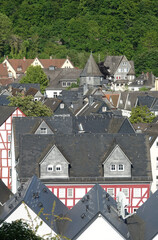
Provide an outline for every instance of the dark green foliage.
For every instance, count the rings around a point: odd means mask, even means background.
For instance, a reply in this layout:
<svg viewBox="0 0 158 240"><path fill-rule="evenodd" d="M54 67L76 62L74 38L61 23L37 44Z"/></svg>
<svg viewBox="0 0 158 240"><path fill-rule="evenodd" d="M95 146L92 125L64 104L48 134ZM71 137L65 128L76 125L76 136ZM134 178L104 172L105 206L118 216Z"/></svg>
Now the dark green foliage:
<svg viewBox="0 0 158 240"><path fill-rule="evenodd" d="M28 68L26 73L26 77L25 75L21 80L20 83L39 83L40 85L40 89L42 93L43 93L48 84L49 81L48 80L46 75L40 66L31 66L29 67Z"/></svg>
<svg viewBox="0 0 158 240"><path fill-rule="evenodd" d="M138 106L134 108L132 108L131 115L129 119L131 123L149 123L153 121L155 117L154 113L153 113L149 110L147 106Z"/></svg>
<svg viewBox="0 0 158 240"><path fill-rule="evenodd" d="M23 96L19 95L17 96L9 97L10 102L9 106L12 106L19 107L22 112L27 116L39 117L42 116L51 116L52 114L52 110L45 105L41 103L43 102L37 101L33 101L33 97L31 96Z"/></svg>
<svg viewBox="0 0 158 240"><path fill-rule="evenodd" d="M14 221L11 223L7 223L5 222L1 225L0 230L0 239L3 240L21 240L19 239L26 240L40 240L44 239L40 237L35 235L35 234L30 228L27 223L21 222L23 221L17 220L19 221Z"/></svg>
<svg viewBox="0 0 158 240"><path fill-rule="evenodd" d="M13 23L12 34L10 30L6 41L0 41L0 59L5 55L14 58L23 58L21 57L33 58L37 56L47 58L51 55L53 58L64 58L68 55L77 67L82 67L83 63L81 54L84 60L91 50L103 61L106 55L126 55L128 59L134 60L136 64L136 73L139 74L143 71L151 71L158 76L157 58L158 54L158 6L157 1L153 0L64 0L7 0L9 1L0 0L0 13L8 16L7 20L8 24ZM0 36L2 35L3 25L0 29ZM6 28L6 32L10 27Z"/></svg>

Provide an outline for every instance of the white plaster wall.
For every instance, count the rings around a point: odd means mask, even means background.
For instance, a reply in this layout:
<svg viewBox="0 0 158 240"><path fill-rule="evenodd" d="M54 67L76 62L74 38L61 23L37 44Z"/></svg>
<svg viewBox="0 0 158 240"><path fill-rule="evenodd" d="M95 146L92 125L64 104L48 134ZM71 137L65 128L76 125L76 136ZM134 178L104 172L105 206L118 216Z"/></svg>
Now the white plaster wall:
<svg viewBox="0 0 158 240"><path fill-rule="evenodd" d="M131 111L125 110L121 110L122 112L122 116L125 116L129 118L131 115Z"/></svg>
<svg viewBox="0 0 158 240"><path fill-rule="evenodd" d="M61 68L74 68L74 67L68 59L66 59L66 60L62 66Z"/></svg>
<svg viewBox="0 0 158 240"><path fill-rule="evenodd" d="M120 235L121 234L117 232L116 229L115 229L101 216L100 216L76 239L79 240L106 240L104 239L113 240L120 240L125 239L124 237Z"/></svg>
<svg viewBox="0 0 158 240"><path fill-rule="evenodd" d="M158 136L155 141L151 147L150 149L151 163L152 171L153 181L151 185L151 191L154 193L157 189L156 184L158 184L158 179L156 179L156 176L158 176L158 169L156 169L156 164L158 164L157 158L158 156L158 147L156 143L158 142Z"/></svg>
<svg viewBox="0 0 158 240"><path fill-rule="evenodd" d="M23 220L25 222L26 222L31 225L30 219L27 212L28 209L30 215L33 220L36 218L37 220L37 222L35 221L33 221L34 227L34 228L40 223L41 219L39 217L37 218L36 217L37 215L26 205L23 204L25 203L21 203L21 205L8 217L5 221L9 223L13 222L11 221L20 220L20 219ZM50 233L51 233L51 229L44 221L43 223L39 228L37 232L37 236L38 235L45 238L45 240L48 236L46 237L42 236ZM53 230L52 233L52 237L55 236L55 232ZM27 211L26 209L27 208Z"/></svg>
<svg viewBox="0 0 158 240"><path fill-rule="evenodd" d="M8 71L12 72L14 78L16 78L16 72L9 62L8 61L6 58L3 62L4 63L8 66L7 67Z"/></svg>
<svg viewBox="0 0 158 240"><path fill-rule="evenodd" d="M62 92L62 90L51 90L53 89L49 90L51 89L46 89L45 93L48 98L54 98L54 92L58 93L57 94L58 97Z"/></svg>
<svg viewBox="0 0 158 240"><path fill-rule="evenodd" d="M154 240L158 240L158 234L152 239Z"/></svg>
<svg viewBox="0 0 158 240"><path fill-rule="evenodd" d="M31 65L34 66L41 66L42 69L43 67L43 66L38 59L39 58L35 58L35 59Z"/></svg>

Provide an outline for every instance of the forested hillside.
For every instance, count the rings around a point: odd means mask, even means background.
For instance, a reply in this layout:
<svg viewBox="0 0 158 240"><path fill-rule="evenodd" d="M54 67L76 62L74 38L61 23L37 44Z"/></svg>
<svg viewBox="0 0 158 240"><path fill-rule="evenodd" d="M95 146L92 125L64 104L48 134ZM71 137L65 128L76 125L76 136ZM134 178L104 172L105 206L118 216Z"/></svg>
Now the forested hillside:
<svg viewBox="0 0 158 240"><path fill-rule="evenodd" d="M135 61L136 72L139 73L142 71L151 71L158 76L158 0L0 0L0 55L1 61L7 55L11 58L33 58L37 56L41 58L49 58L50 55L54 58L64 58L68 55L77 67L83 67L84 64L91 51L94 53L97 61L104 60L106 55L126 55L129 60L132 59Z"/></svg>

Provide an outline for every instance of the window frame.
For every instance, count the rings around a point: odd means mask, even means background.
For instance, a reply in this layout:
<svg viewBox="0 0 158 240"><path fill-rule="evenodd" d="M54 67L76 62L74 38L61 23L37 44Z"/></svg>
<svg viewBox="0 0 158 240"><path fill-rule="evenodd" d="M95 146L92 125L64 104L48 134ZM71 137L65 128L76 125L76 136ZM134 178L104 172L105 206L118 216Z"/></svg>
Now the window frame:
<svg viewBox="0 0 158 240"><path fill-rule="evenodd" d="M124 171L124 164L118 164L118 171ZM123 169L120 169L120 166L123 166Z"/></svg>
<svg viewBox="0 0 158 240"><path fill-rule="evenodd" d="M47 172L53 172L54 171L53 168L54 166L50 164L50 165L47 166ZM48 169L51 168L52 168L52 170Z"/></svg>
<svg viewBox="0 0 158 240"><path fill-rule="evenodd" d="M57 164L55 167L55 171L57 172L61 172L62 171L62 167L61 164ZM61 169L56 169L59 168Z"/></svg>
<svg viewBox="0 0 158 240"><path fill-rule="evenodd" d="M47 128L43 127L41 127L40 130L40 134L47 134Z"/></svg>
<svg viewBox="0 0 158 240"><path fill-rule="evenodd" d="M116 164L110 164L110 171L116 171ZM112 166L115 166L115 168L114 170Z"/></svg>

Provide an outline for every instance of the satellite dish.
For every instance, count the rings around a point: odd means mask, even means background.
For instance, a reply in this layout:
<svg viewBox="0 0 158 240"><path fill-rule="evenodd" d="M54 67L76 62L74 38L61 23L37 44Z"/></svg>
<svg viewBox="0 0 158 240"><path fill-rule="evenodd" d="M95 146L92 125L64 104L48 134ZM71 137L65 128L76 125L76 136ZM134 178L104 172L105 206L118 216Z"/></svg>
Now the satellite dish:
<svg viewBox="0 0 158 240"><path fill-rule="evenodd" d="M121 215L124 220L126 216L125 215L125 208L127 205L127 200L125 194L123 192L119 192L117 195L117 207L119 214L120 217Z"/></svg>

